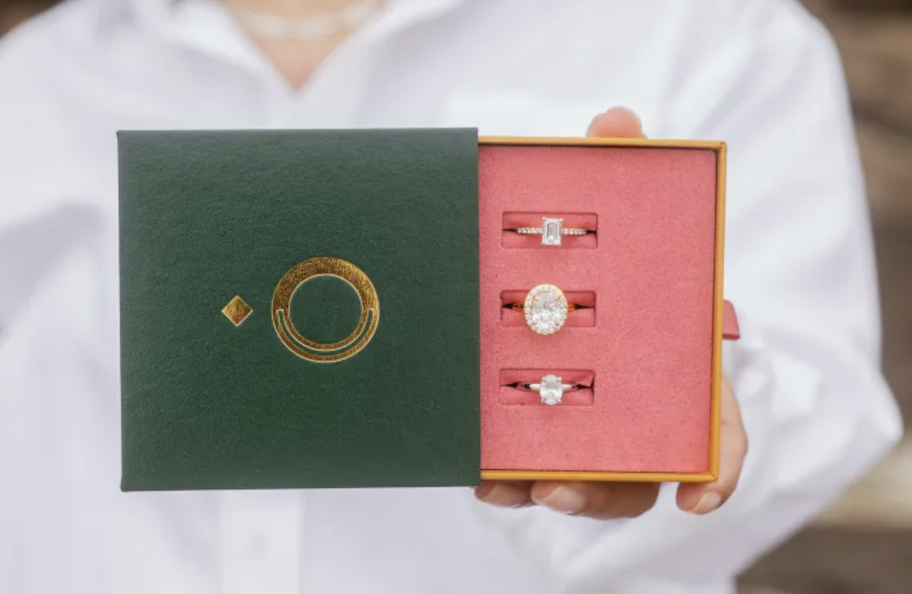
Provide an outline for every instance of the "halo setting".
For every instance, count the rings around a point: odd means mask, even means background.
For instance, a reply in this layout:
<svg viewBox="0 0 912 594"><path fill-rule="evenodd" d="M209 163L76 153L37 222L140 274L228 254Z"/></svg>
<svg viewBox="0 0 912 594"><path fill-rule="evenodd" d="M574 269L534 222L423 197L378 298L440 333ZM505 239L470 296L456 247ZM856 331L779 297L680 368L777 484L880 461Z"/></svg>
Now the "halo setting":
<svg viewBox="0 0 912 594"><path fill-rule="evenodd" d="M554 334L562 328L566 320L569 309L568 303L564 294L558 287L548 284L543 284L535 287L529 292L525 300L523 308L526 321L531 330L541 335L547 335Z"/></svg>

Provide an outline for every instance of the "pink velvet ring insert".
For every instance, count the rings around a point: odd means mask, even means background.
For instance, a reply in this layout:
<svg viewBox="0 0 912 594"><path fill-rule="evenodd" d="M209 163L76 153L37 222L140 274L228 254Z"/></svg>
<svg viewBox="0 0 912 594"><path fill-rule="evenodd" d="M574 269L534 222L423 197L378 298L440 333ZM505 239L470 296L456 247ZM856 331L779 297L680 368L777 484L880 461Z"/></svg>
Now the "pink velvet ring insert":
<svg viewBox="0 0 912 594"><path fill-rule="evenodd" d="M482 144L479 150L481 301L481 464L483 470L681 473L709 473L712 437L717 154L712 148L631 146ZM552 335L540 336L527 328L522 314L503 305L523 302L529 289L543 282L561 287L570 303L583 301L593 306L571 312L563 329ZM560 405L540 405L538 394L509 387L514 381L537 382L548 372L567 380L588 382L589 389L566 393ZM541 238L507 231L518 226L540 226L545 215L565 218L564 226L597 229L597 235L566 237L562 246L540 246Z"/></svg>

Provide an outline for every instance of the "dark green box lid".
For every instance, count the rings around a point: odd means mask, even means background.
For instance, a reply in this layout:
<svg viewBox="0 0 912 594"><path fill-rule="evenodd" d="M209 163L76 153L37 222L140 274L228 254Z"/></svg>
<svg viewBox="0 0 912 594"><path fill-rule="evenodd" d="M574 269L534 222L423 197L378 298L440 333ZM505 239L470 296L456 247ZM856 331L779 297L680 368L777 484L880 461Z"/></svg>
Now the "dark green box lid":
<svg viewBox="0 0 912 594"><path fill-rule="evenodd" d="M478 169L476 130L465 129L428 130L159 132L119 133L123 490L473 485L479 481ZM363 272L376 292L380 312L367 311L368 328L377 320L376 331L363 349L340 362L311 362L286 347L274 325L273 298L281 279L303 261L319 257L344 260ZM341 341L357 327L362 308L358 293L339 277L322 275L301 284L291 300L292 329L320 344ZM237 327L222 310L236 295L253 310ZM283 312L278 317L281 331L290 334ZM321 354L292 340L304 353Z"/></svg>

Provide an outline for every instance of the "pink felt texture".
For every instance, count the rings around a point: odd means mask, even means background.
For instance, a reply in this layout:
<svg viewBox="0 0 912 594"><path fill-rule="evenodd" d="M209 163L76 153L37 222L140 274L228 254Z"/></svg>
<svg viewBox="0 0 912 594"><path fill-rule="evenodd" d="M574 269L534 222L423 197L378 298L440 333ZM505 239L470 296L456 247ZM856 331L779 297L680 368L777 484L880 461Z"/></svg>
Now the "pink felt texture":
<svg viewBox="0 0 912 594"><path fill-rule="evenodd" d="M555 212L546 213L522 212L508 212L503 215L503 225L502 244L504 248L519 249L560 249L597 248L597 215L593 213L582 214ZM541 236L519 234L512 230L521 227L541 228L543 217L563 219L562 227L585 229L596 233L579 236L567 235L563 236L561 246L546 246L541 244Z"/></svg>
<svg viewBox="0 0 912 594"><path fill-rule="evenodd" d="M573 291L564 293L569 303L583 307L569 311L564 327L591 327L595 325L596 317L596 296L594 292L588 291ZM503 326L519 326L528 327L524 313L505 306L516 303L523 304L529 291L528 289L520 291L506 291L501 294L501 322Z"/></svg>
<svg viewBox="0 0 912 594"><path fill-rule="evenodd" d="M500 372L500 404L504 405L539 406L550 406L542 403L540 395L536 392L512 387L514 383L538 383L546 375L553 374L561 377L563 383L583 385L582 389L564 392L560 406L591 406L593 402L593 389L594 375L593 371L577 370L545 369L532 370L528 369L507 369Z"/></svg>
<svg viewBox="0 0 912 594"><path fill-rule="evenodd" d="M696 473L709 470L716 179L716 156L713 150L633 147L481 145L479 153L481 297L481 423L482 469L496 470ZM504 246L505 213L596 214L598 242L592 249L512 249ZM570 321L554 335L537 336L524 324L521 314L503 308L504 293L524 299L525 291L540 283L553 283L569 295L591 293L597 302L590 327L571 325ZM530 370L539 375L565 370L589 370L596 377L589 406L520 406L502 380L503 370Z"/></svg>

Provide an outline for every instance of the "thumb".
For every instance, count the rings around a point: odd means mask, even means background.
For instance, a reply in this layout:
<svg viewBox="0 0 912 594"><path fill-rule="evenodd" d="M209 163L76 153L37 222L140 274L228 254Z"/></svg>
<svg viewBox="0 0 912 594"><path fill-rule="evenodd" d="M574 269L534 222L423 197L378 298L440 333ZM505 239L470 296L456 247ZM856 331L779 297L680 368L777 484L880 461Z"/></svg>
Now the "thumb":
<svg viewBox="0 0 912 594"><path fill-rule="evenodd" d="M592 121L587 132L587 136L592 137L637 138L645 138L639 117L632 111L623 107L613 107L595 117Z"/></svg>

